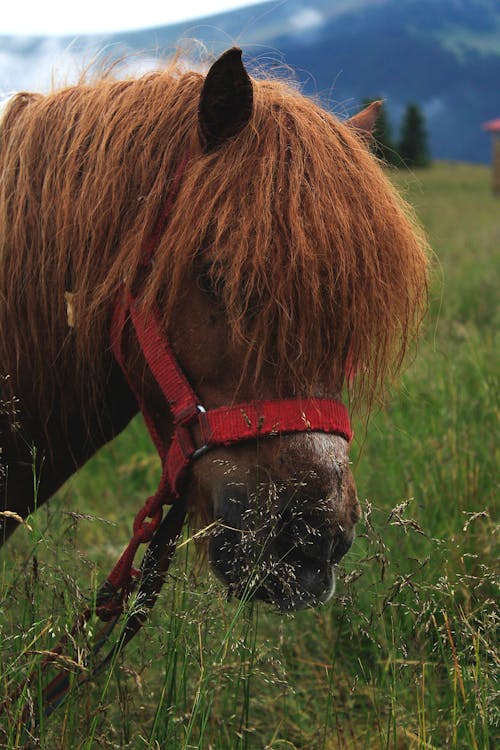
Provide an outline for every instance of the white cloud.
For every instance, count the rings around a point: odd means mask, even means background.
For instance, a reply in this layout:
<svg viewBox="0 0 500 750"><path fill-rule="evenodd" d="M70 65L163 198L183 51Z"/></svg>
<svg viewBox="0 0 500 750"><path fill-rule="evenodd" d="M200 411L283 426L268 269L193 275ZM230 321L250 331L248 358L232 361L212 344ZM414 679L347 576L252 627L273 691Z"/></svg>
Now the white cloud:
<svg viewBox="0 0 500 750"><path fill-rule="evenodd" d="M113 51L120 57L120 50L116 48L107 49L101 46L81 45L68 45L59 38L52 37L35 41L31 40L17 41L6 49L0 50L0 101L13 92L24 90L31 91L47 92L53 88L76 83L83 73L100 63L105 66L107 61L111 61ZM120 77L135 76L157 68L162 64L162 60L153 56L135 54L127 56L124 48L123 64L120 65Z"/></svg>
<svg viewBox="0 0 500 750"><path fill-rule="evenodd" d="M0 52L0 92L4 94L13 90L45 91L49 90L53 84L60 85L76 80L85 67L86 56L82 51L76 52L56 38L48 38L35 44L31 47L18 43Z"/></svg>
<svg viewBox="0 0 500 750"><path fill-rule="evenodd" d="M323 24L324 20L323 16L318 10L311 8L302 8L293 15L290 19L290 25L294 31L302 31L315 29Z"/></svg>

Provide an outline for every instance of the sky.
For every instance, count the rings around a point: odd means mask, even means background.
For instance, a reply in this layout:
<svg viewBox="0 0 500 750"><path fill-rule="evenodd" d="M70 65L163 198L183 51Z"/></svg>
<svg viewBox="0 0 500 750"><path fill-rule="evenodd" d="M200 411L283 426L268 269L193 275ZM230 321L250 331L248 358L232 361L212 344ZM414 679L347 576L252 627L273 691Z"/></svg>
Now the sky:
<svg viewBox="0 0 500 750"><path fill-rule="evenodd" d="M147 0L143 3L136 0L81 0L74 2L70 0L10 0L2 3L0 14L0 35L60 35L126 31L163 25L193 19L252 4L260 0Z"/></svg>

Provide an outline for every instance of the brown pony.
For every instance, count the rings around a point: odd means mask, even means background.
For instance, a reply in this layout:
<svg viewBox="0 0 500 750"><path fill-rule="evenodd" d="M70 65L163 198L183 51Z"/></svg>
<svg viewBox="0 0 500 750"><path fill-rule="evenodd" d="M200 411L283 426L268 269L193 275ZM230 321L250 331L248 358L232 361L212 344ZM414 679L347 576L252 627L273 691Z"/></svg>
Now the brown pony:
<svg viewBox="0 0 500 750"><path fill-rule="evenodd" d="M167 442L172 430L171 414L149 372L134 337L126 338L127 379L121 372L109 347L110 318L117 295L139 287L144 310L160 310L160 322L192 387L210 409L243 401L305 397L339 399L347 379L352 406L372 403L398 369L420 323L426 299L426 243L407 208L368 149L367 140L378 111L377 103L343 123L282 81L250 79L241 62L241 52L233 48L216 61L207 76L171 67L134 80L116 81L106 77L43 95L19 93L9 103L0 127L0 459L4 466L0 508L25 516L44 502L103 445L114 438L139 410L134 394L139 392ZM209 543L209 557L217 575L238 594L252 577L254 595L289 610L327 601L334 588L333 567L350 547L359 511L345 436L306 431L215 448L192 464L184 495L195 522L221 521ZM141 255L184 160L182 176L151 266L143 268ZM4 514L2 540L10 534L16 522ZM33 463L39 487L33 498Z"/></svg>

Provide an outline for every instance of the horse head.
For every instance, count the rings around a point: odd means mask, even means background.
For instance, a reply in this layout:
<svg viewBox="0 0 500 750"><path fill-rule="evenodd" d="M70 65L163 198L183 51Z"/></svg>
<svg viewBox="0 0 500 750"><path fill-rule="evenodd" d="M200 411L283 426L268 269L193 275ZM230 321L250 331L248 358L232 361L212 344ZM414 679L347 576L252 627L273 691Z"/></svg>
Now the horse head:
<svg viewBox="0 0 500 750"><path fill-rule="evenodd" d="M203 452L205 439L196 421L191 430L193 441L201 455L192 461L182 491L195 523L208 528L208 549L211 566L218 578L237 596L254 597L270 602L282 610L298 609L328 601L334 590L336 565L352 545L355 525L359 518L359 505L349 463L350 420L342 414L333 434L312 429L305 416L307 400L298 399L293 383L280 384L271 365L262 367L256 381L253 367L241 367L248 357L248 343L234 340L228 327L224 309L199 268L186 287L186 296L173 318L176 322L169 331L168 340L183 373L203 410L202 415L221 412L224 420L239 421L245 435L252 434L250 439L237 439L229 446L217 445ZM269 418L264 404L274 404L278 411L284 403L292 405L294 418L299 411L299 430L290 434L276 421L268 436L258 422ZM164 399L152 378L141 373L142 394L156 414L165 414ZM341 410L339 386L328 388L319 383L309 389L315 403L333 405ZM171 441L171 424L166 424L168 432L164 443Z"/></svg>
<svg viewBox="0 0 500 750"><path fill-rule="evenodd" d="M163 458L166 481L171 445L188 460L173 494L183 498L196 524L210 528L208 555L216 575L238 596L255 596L287 611L326 602L334 590L334 568L352 544L359 507L349 463L350 426L341 399L347 383L353 404L365 397L369 407L389 375L397 371L420 320L426 287L426 243L410 213L366 146L380 106L375 104L343 123L283 82L250 78L242 63L240 50L232 49L216 60L206 76L170 69L125 82L104 79L91 86L69 87L46 97L21 94L9 105L0 131L2 236L0 286L0 352L18 400L24 439L7 444L11 495L19 498L32 488L31 466L24 446L37 442L39 456L46 455L39 485L38 505L141 408ZM170 366L191 389L193 410L187 423L178 402L160 386L150 361L163 346L173 353ZM145 320L154 319L160 335L149 360L131 319L137 303ZM207 427L225 409L241 423L233 438L207 436ZM118 318L118 356L110 347L110 318ZM34 503L26 498L14 509L25 516ZM32 293L24 279L37 279L41 294ZM70 330L65 307L70 299Z"/></svg>
<svg viewBox="0 0 500 750"><path fill-rule="evenodd" d="M335 567L351 546L360 510L349 462L349 436L344 430L316 431L306 424L291 435L277 426L275 435L260 437L258 425L251 438L230 446L217 445L193 462L182 493L195 520L210 529L208 548L210 563L216 575L234 595L262 599L285 611L326 603L335 589ZM249 336L235 335L227 313L227 277L212 226L196 254L189 273L183 277L183 290L169 314L168 342L204 413L234 405L250 426L250 418L239 405L294 400L301 395L340 403L346 363L346 349L333 378L318 377L309 372L301 394L296 381L277 370L272 361L259 362L259 353ZM251 127L254 103L253 84L242 63L240 49L227 51L211 68L205 80L199 98L197 131L201 156L215 161L228 144L236 145L243 131ZM238 273L241 315L246 332L252 329L252 320L264 314L257 289L250 296L245 286L254 281ZM145 400L153 399L150 411L161 415L166 404L156 385L142 370L135 386ZM380 106L375 103L354 118L351 128L370 133ZM181 163L173 183L182 181L185 163ZM177 184L171 187L167 202L176 201ZM171 428L168 424L165 445L172 441ZM196 443L202 443L197 426L193 428ZM275 275L288 273L277 265ZM238 222L238 200L233 207ZM136 361L141 362L140 352L136 352ZM268 280L272 295L273 279ZM272 256L272 245L266 251Z"/></svg>

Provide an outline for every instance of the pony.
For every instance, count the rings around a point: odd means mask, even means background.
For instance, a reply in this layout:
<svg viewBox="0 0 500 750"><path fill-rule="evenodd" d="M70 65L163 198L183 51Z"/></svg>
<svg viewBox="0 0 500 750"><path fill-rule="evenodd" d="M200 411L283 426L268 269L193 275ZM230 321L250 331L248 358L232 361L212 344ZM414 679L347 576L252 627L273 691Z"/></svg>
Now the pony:
<svg viewBox="0 0 500 750"><path fill-rule="evenodd" d="M336 410L345 391L353 410L372 407L398 372L417 333L426 307L428 252L424 233L370 150L369 137L381 106L378 102L343 122L285 81L247 73L240 50L234 47L215 60L206 76L174 64L141 77L118 81L107 75L45 94L19 93L8 102L0 127L0 342L1 538L6 541L16 525L14 514L24 518L49 499L67 479L143 410L160 445L171 446L176 426L175 399L165 398L130 322L134 309L119 302L132 294L146 319L155 318L158 336L166 336L177 370L197 394L201 411L229 408L251 422L240 403L255 405L258 427L234 440L204 446L198 421L188 427L197 448L179 490L193 524L201 528L212 522L207 555L218 578L239 597L244 591L285 611L326 603L334 590L336 565L351 546L360 511L349 463L350 427L332 426L323 411L333 403ZM261 432L260 404L271 403L273 415L280 401L293 406L294 416ZM119 304L119 355L111 342L112 318ZM317 419L307 414L310 403L322 413ZM33 471L39 488L33 497Z"/></svg>

